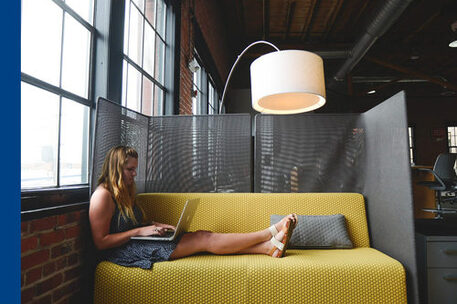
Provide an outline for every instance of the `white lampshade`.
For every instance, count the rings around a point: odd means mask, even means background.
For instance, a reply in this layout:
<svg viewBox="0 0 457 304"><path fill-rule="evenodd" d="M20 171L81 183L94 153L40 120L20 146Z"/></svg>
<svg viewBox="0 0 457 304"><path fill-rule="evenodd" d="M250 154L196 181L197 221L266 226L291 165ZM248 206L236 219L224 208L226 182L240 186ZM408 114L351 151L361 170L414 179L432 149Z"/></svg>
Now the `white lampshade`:
<svg viewBox="0 0 457 304"><path fill-rule="evenodd" d="M251 79L251 85L252 107L257 111L262 113L279 114L290 114L306 112L314 110L324 105L326 101L323 61L321 57L313 53L300 50L286 50L269 53L260 57L253 62L250 67Z"/></svg>

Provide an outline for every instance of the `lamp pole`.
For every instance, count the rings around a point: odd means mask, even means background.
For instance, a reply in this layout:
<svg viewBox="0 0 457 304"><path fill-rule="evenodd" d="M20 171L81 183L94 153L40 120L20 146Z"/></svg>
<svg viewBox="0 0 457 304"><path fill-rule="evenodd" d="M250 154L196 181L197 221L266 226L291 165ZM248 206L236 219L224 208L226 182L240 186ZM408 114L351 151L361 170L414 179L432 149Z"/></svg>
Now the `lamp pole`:
<svg viewBox="0 0 457 304"><path fill-rule="evenodd" d="M232 73L237 64L240 59L248 49L257 44L265 44L269 45L275 49L276 51L280 51L278 47L271 43L263 40L259 40L259 41L254 42L247 46L238 56L236 60L232 66L227 78L224 88L223 93L219 107L219 113L220 115L222 111L222 107L224 103L226 92L228 85L229 82L231 78Z"/></svg>

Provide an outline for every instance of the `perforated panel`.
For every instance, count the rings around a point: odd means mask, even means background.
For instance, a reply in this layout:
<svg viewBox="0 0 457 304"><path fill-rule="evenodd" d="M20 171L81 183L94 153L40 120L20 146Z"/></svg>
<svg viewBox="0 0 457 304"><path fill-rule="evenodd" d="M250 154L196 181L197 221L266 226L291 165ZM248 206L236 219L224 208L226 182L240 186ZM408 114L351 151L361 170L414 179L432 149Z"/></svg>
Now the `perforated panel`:
<svg viewBox="0 0 457 304"><path fill-rule="evenodd" d="M249 114L233 115L175 116L149 117L128 109L104 99L100 98L97 107L96 127L94 145L92 179L92 189L93 191L105 157L110 148L117 145L126 145L131 146L139 152L139 162L136 179L137 193L148 192L251 192L252 188L251 166L251 123Z"/></svg>
<svg viewBox="0 0 457 304"><path fill-rule="evenodd" d="M91 181L92 181L91 188L94 192L97 182L97 180L101 172L102 165L108 151L113 147L119 145L124 145L134 147L139 155L136 182L138 192L144 192L145 186L146 166L148 127L148 117L136 112L104 99L99 98L97 105L96 126L95 128L92 176Z"/></svg>
<svg viewBox="0 0 457 304"><path fill-rule="evenodd" d="M147 181L148 179L147 192L251 192L251 133L250 114L242 115L215 115L191 116L151 117L150 124L149 147Z"/></svg>
<svg viewBox="0 0 457 304"><path fill-rule="evenodd" d="M361 123L360 115L356 114L337 115L310 114L285 116L267 115L256 115L255 192L271 192L275 193L294 192L362 192L364 177L363 163L365 155L364 150L365 140L364 135L365 131Z"/></svg>

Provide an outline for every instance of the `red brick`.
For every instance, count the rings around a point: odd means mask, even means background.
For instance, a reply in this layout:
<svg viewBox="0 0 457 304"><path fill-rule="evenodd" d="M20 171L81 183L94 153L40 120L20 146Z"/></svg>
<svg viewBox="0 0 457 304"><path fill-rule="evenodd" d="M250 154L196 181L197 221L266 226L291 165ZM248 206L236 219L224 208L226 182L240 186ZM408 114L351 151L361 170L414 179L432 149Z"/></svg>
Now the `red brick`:
<svg viewBox="0 0 457 304"><path fill-rule="evenodd" d="M58 286L62 283L63 277L61 273L59 273L50 278L37 284L36 289L36 294L39 295L46 293L48 291L53 289Z"/></svg>
<svg viewBox="0 0 457 304"><path fill-rule="evenodd" d="M78 253L74 253L74 254L69 255L67 259L67 262L68 266L74 265L78 263L79 258L79 254Z"/></svg>
<svg viewBox="0 0 457 304"><path fill-rule="evenodd" d="M26 278L25 283L26 285L30 285L31 283L35 282L40 279L41 279L42 274L42 270L41 266L36 268L35 268L26 272Z"/></svg>
<svg viewBox="0 0 457 304"><path fill-rule="evenodd" d="M42 250L28 255L21 258L21 270L24 270L32 268L34 266L41 264L45 262L49 259L49 251L47 248L46 250Z"/></svg>
<svg viewBox="0 0 457 304"><path fill-rule="evenodd" d="M78 290L79 285L77 280L74 281L69 283L63 286L58 288L54 291L53 292L53 301L55 302L67 295L71 295L73 293Z"/></svg>
<svg viewBox="0 0 457 304"><path fill-rule="evenodd" d="M73 212L71 213L70 213L58 216L57 220L57 224L60 226L62 226L68 224L77 222L80 218L81 217L81 213L79 212Z"/></svg>
<svg viewBox="0 0 457 304"><path fill-rule="evenodd" d="M80 276L81 274L81 266L77 266L64 272L65 276L64 281L69 281Z"/></svg>
<svg viewBox="0 0 457 304"><path fill-rule="evenodd" d="M34 220L31 222L30 227L31 232L47 230L52 229L56 226L57 221L56 220L56 216L51 216L53 217L50 217Z"/></svg>
<svg viewBox="0 0 457 304"><path fill-rule="evenodd" d="M31 222L26 221L28 222L21 222L21 234L24 234L29 232L29 223Z"/></svg>
<svg viewBox="0 0 457 304"><path fill-rule="evenodd" d="M56 260L55 264L56 266L56 271L60 270L67 266L67 261L66 257L62 257L62 258Z"/></svg>
<svg viewBox="0 0 457 304"><path fill-rule="evenodd" d="M70 297L66 298L56 304L70 304L70 298L68 298Z"/></svg>
<svg viewBox="0 0 457 304"><path fill-rule="evenodd" d="M21 253L23 253L33 249L37 248L38 242L38 238L35 236L31 237L29 237L27 238L21 239Z"/></svg>
<svg viewBox="0 0 457 304"><path fill-rule="evenodd" d="M40 235L40 245L43 246L48 246L57 243L62 242L65 238L65 232L62 230L57 230L55 231L54 231Z"/></svg>
<svg viewBox="0 0 457 304"><path fill-rule="evenodd" d="M25 273L21 273L21 287L23 287L25 282Z"/></svg>
<svg viewBox="0 0 457 304"><path fill-rule="evenodd" d="M74 227L70 227L66 229L65 230L65 238L67 239L74 238L80 234L80 227L78 226L72 226Z"/></svg>
<svg viewBox="0 0 457 304"><path fill-rule="evenodd" d="M56 263L54 262L50 262L43 266L43 277L44 277L48 276L56 271Z"/></svg>
<svg viewBox="0 0 457 304"><path fill-rule="evenodd" d="M51 253L51 257L53 258L61 256L66 254L67 253L72 251L72 244L71 242L67 242L56 246L52 248Z"/></svg>
<svg viewBox="0 0 457 304"><path fill-rule="evenodd" d="M52 302L52 297L51 295L47 295L35 301L34 300L34 304L51 304Z"/></svg>
<svg viewBox="0 0 457 304"><path fill-rule="evenodd" d="M33 298L35 294L35 288L34 286L26 289L21 290L21 303L25 303L31 301Z"/></svg>

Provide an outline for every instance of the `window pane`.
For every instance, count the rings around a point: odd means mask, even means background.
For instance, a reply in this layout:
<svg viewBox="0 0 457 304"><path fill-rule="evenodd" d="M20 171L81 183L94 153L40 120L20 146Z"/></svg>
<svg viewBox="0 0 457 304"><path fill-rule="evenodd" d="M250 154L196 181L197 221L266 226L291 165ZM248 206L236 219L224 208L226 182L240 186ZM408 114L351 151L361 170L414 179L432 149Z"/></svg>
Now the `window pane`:
<svg viewBox="0 0 457 304"><path fill-rule="evenodd" d="M58 134L59 102L59 97L54 94L22 82L21 85L21 188L27 188L51 186L57 185L57 156Z"/></svg>
<svg viewBox="0 0 457 304"><path fill-rule="evenodd" d="M145 13L145 15L147 19L151 24L154 28L155 26L155 6L156 0L146 0Z"/></svg>
<svg viewBox="0 0 457 304"><path fill-rule="evenodd" d="M156 64L155 69L155 77L154 77L159 83L163 84L164 82L164 59L165 45L162 41L157 35L156 37L156 47L155 60Z"/></svg>
<svg viewBox="0 0 457 304"><path fill-rule="evenodd" d="M141 66L142 64L142 50L143 28L143 19L140 13L136 7L131 6L130 13L129 38L128 42L129 46L128 51L128 56L136 63Z"/></svg>
<svg viewBox="0 0 457 304"><path fill-rule="evenodd" d="M83 97L88 98L89 63L90 53L90 32L72 17L65 12L64 35L63 57L62 70L62 88Z"/></svg>
<svg viewBox="0 0 457 304"><path fill-rule="evenodd" d="M88 156L89 140L89 107L83 105L68 99L62 98L61 121L61 140L60 163L60 185L83 184L88 182Z"/></svg>
<svg viewBox="0 0 457 304"><path fill-rule="evenodd" d="M165 32L166 12L166 6L163 0L157 0L157 23L156 27L157 31L162 38L165 37Z"/></svg>
<svg viewBox="0 0 457 304"><path fill-rule="evenodd" d="M141 12L145 11L144 10L144 0L133 0L133 2L137 5Z"/></svg>
<svg viewBox="0 0 457 304"><path fill-rule="evenodd" d="M129 24L130 16L130 1L125 1L124 28L124 39L123 48L124 54L128 54L128 38L129 28L130 22Z"/></svg>
<svg viewBox="0 0 457 304"><path fill-rule="evenodd" d="M156 116L162 115L163 101L164 92L157 86L155 86L154 97L154 101L153 105L154 105L153 115Z"/></svg>
<svg viewBox="0 0 457 304"><path fill-rule="evenodd" d="M22 0L21 47L21 71L30 75L59 87L61 49L62 27L62 10L50 0Z"/></svg>
<svg viewBox="0 0 457 304"><path fill-rule="evenodd" d="M122 104L125 108L127 105L127 78L128 64L126 60L123 60L123 68L122 87Z"/></svg>
<svg viewBox="0 0 457 304"><path fill-rule="evenodd" d="M144 62L143 69L153 77L154 75L154 66L155 50L154 46L155 42L155 33L154 31L149 24L145 23L144 47Z"/></svg>
<svg viewBox="0 0 457 304"><path fill-rule="evenodd" d="M148 78L144 77L143 78L143 95L142 112L143 114L151 116L153 111L152 110L153 105L154 89L154 85Z"/></svg>
<svg viewBox="0 0 457 304"><path fill-rule="evenodd" d="M66 4L70 6L75 12L85 20L92 25L93 23L93 7L94 1L92 0L65 0Z"/></svg>
<svg viewBox="0 0 457 304"><path fill-rule="evenodd" d="M140 72L136 70L133 66L129 64L128 66L127 83L127 95L126 106L131 109L140 112L141 108L141 83L142 77Z"/></svg>

